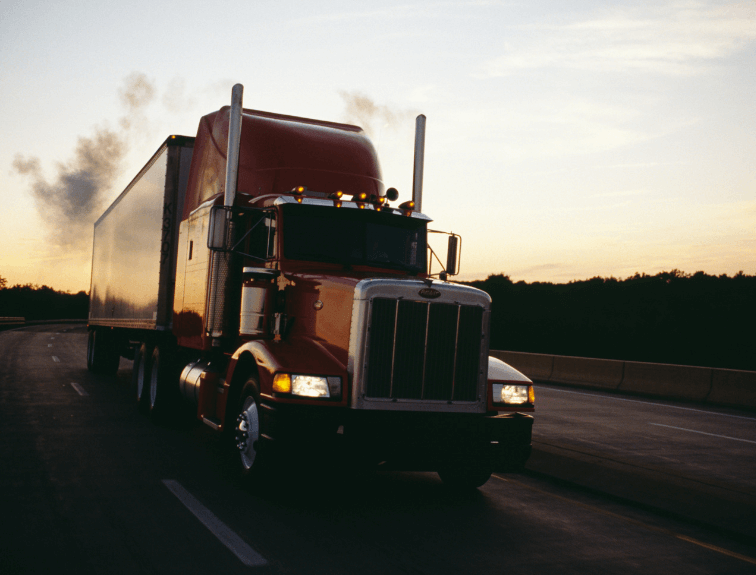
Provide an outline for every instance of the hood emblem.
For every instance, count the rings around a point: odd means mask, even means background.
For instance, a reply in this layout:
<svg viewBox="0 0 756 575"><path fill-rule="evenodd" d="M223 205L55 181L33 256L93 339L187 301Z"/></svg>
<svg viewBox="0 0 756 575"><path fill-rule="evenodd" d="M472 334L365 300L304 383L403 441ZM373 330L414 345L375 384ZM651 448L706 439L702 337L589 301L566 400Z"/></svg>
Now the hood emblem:
<svg viewBox="0 0 756 575"><path fill-rule="evenodd" d="M421 289L418 293L421 297L429 299L433 299L437 298L441 296L441 292L435 289L429 287Z"/></svg>

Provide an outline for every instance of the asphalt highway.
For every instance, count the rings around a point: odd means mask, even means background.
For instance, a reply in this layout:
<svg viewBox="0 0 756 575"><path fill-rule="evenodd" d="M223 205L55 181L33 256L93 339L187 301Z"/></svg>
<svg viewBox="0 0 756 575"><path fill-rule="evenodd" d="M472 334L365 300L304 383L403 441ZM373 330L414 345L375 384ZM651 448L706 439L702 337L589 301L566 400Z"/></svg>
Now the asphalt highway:
<svg viewBox="0 0 756 575"><path fill-rule="evenodd" d="M524 475L497 475L475 493L450 493L434 474L383 472L343 475L320 468L301 469L262 490L239 482L227 453L209 428L188 421L156 426L137 410L130 383L131 363L123 359L117 377L91 375L85 368L86 334L84 326L59 325L0 332L0 573L282 573L291 574L628 573L756 573L756 535L753 531L756 501L756 418L753 413L537 385L533 456Z"/></svg>
<svg viewBox="0 0 756 575"><path fill-rule="evenodd" d="M558 478L714 527L721 532L756 541L756 414L730 409L547 385L536 386L537 424L534 428L534 456L529 463L529 470Z"/></svg>

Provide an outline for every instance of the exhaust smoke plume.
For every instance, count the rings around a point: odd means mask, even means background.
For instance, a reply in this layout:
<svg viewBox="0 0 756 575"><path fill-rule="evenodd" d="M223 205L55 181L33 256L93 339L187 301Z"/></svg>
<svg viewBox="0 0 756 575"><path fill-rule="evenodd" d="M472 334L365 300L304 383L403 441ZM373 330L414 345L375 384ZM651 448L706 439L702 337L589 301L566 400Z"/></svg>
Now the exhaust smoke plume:
<svg viewBox="0 0 756 575"><path fill-rule="evenodd" d="M127 151L126 134L119 134L107 128L98 128L92 137L80 136L72 158L67 162L58 164L56 179L50 183L44 175L39 158L33 157L25 158L19 153L12 164L15 171L31 178L31 191L39 214L45 223L51 240L61 248L84 249L92 239L92 225L104 209L107 196L120 170L122 161ZM134 73L126 78L119 94L126 109L126 115L118 122L127 131L135 125L134 118L139 119L142 109L154 99L155 89L144 74Z"/></svg>
<svg viewBox="0 0 756 575"><path fill-rule="evenodd" d="M345 122L360 125L370 138L374 138L380 135L381 130L387 128L395 130L411 121L414 116L414 112L394 110L384 105L379 105L366 95L358 92L339 91L339 93L345 104Z"/></svg>
<svg viewBox="0 0 756 575"><path fill-rule="evenodd" d="M124 85L119 91L119 96L122 103L126 109L127 114L120 120L121 126L127 130L144 120L142 110L155 99L155 88L144 73L132 72L124 81Z"/></svg>
<svg viewBox="0 0 756 575"><path fill-rule="evenodd" d="M91 239L91 226L102 207L104 193L117 172L125 151L123 142L116 134L106 129L101 129L92 137L79 137L73 160L65 164L59 164L57 179L50 184L43 175L38 157L26 159L17 154L12 166L18 173L29 176L32 180L32 192L38 212L46 223L52 239L63 247L78 247Z"/></svg>

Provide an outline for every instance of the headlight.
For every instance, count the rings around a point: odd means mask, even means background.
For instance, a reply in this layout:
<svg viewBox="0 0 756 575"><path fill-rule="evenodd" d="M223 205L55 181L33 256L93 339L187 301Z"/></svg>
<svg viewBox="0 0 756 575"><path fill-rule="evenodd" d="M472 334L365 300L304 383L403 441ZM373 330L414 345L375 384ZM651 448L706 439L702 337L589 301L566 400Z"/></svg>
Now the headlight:
<svg viewBox="0 0 756 575"><path fill-rule="evenodd" d="M272 391L279 393L285 393L303 397L322 398L340 398L341 394L341 378L298 374L283 374L279 373L274 376Z"/></svg>
<svg viewBox="0 0 756 575"><path fill-rule="evenodd" d="M307 397L330 397L330 393L328 383L326 378L317 376L301 375L295 375L292 379L292 394Z"/></svg>
<svg viewBox="0 0 756 575"><path fill-rule="evenodd" d="M527 385L515 385L499 383L492 383L493 403L498 403L513 404L517 405L529 403L531 386Z"/></svg>

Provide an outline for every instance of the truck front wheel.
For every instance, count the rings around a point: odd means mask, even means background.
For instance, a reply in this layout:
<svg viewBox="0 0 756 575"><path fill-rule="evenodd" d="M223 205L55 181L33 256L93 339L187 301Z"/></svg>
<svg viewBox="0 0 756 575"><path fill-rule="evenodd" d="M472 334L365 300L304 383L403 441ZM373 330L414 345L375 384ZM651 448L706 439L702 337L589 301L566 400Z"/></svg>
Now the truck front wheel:
<svg viewBox="0 0 756 575"><path fill-rule="evenodd" d="M261 439L261 415L259 405L259 397L257 389L257 382L256 378L250 378L243 388L240 399L239 410L235 425L235 441L238 452L241 471L244 476L249 477L260 475L264 460L264 455L260 453Z"/></svg>

